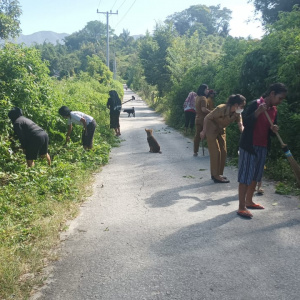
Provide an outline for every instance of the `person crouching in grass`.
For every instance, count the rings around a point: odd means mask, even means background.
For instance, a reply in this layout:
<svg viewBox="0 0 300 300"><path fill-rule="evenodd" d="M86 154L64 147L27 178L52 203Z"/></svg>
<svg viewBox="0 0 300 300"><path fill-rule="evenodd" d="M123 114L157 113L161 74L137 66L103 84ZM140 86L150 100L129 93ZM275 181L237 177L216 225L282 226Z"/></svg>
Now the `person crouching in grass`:
<svg viewBox="0 0 300 300"><path fill-rule="evenodd" d="M26 156L27 164L28 167L34 167L34 160L38 159L37 158L39 154L41 158L46 158L49 166L51 165L51 159L48 153L48 147L49 139L48 135L42 128L37 125L31 120L23 116L21 108L16 107L9 111L8 116L13 124L14 133L16 134L21 144L23 151Z"/></svg>
<svg viewBox="0 0 300 300"><path fill-rule="evenodd" d="M66 143L68 143L70 139L70 135L72 131L72 124L80 125L83 126L82 139L82 143L85 150L87 150L92 149L93 145L93 139L96 126L96 122L93 117L79 111L71 111L67 106L63 106L59 109L59 113L63 118L68 119L68 130L66 136Z"/></svg>

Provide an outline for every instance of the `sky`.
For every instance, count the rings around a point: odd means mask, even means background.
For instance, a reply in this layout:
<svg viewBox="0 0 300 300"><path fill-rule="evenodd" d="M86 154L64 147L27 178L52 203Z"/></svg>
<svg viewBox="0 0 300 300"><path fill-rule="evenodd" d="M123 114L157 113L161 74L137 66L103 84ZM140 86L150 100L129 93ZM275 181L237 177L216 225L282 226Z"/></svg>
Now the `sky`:
<svg viewBox="0 0 300 300"><path fill-rule="evenodd" d="M107 12L113 12L109 16L109 24L118 36L125 29L129 31L131 35L136 35L145 34L147 30L151 33L155 27L156 23L161 23L170 15L184 10L193 5L201 5L211 6L220 4L221 8L225 7L232 10L232 19L230 23L230 34L235 37L244 37L261 38L263 34L263 30L260 22L256 21L247 22L248 18L254 20L254 8L252 4L247 3L249 0L141 0L39 0L19 0L22 10L22 14L20 18L22 34L27 35L40 31L52 31L58 33L64 33L71 34L84 28L88 22L97 20L106 24Z"/></svg>

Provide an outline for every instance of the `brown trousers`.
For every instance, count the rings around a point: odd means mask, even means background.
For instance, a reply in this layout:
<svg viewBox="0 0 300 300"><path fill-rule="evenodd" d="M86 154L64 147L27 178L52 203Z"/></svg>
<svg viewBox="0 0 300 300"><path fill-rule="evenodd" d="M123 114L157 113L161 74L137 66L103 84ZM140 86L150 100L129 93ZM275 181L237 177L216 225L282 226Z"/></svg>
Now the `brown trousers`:
<svg viewBox="0 0 300 300"><path fill-rule="evenodd" d="M200 142L201 138L200 139L200 134L203 129L203 124L197 124L196 122L195 126L196 132L194 138L194 153L198 153L199 149Z"/></svg>
<svg viewBox="0 0 300 300"><path fill-rule="evenodd" d="M208 148L210 156L210 161L211 175L214 176L223 175L227 155L226 138L226 133L222 134L218 134L216 137L215 135L211 136L207 136L207 140Z"/></svg>

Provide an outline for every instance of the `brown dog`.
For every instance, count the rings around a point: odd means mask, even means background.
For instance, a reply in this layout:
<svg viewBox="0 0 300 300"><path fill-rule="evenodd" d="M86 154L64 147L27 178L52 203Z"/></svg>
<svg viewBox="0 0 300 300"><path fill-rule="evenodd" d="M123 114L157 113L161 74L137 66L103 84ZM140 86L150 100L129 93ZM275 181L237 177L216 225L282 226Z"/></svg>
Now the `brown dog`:
<svg viewBox="0 0 300 300"><path fill-rule="evenodd" d="M163 153L160 150L160 146L156 140L153 135L153 130L151 129L145 129L145 130L147 134L147 139L150 149L149 153L150 152L155 153Z"/></svg>

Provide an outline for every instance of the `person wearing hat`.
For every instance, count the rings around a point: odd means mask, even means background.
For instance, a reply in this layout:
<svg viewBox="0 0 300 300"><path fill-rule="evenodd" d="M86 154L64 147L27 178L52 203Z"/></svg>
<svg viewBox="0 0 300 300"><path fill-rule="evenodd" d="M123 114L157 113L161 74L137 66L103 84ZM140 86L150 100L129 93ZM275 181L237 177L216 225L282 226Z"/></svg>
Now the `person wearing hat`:
<svg viewBox="0 0 300 300"><path fill-rule="evenodd" d="M37 158L39 154L41 158L46 158L50 167L51 163L51 159L48 153L48 147L49 139L48 135L42 128L37 125L31 120L23 116L21 108L16 107L9 111L8 116L13 124L14 133L16 134L21 144L22 149L26 156L27 164L28 167L34 167L34 160L38 159Z"/></svg>
<svg viewBox="0 0 300 300"><path fill-rule="evenodd" d="M66 106L62 106L59 110L59 114L64 118L68 119L68 130L66 136L66 143L68 143L70 139L70 135L72 131L72 124L80 125L84 127L82 134L82 143L85 150L92 149L93 143L93 139L96 126L97 125L93 117L79 111L72 111Z"/></svg>

